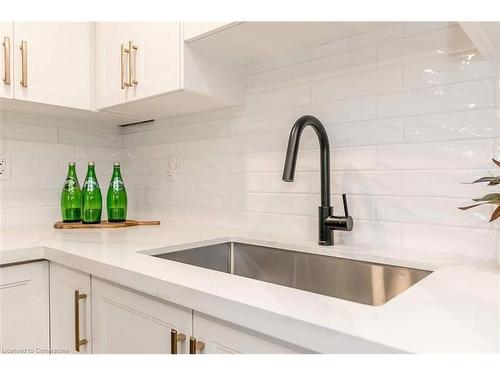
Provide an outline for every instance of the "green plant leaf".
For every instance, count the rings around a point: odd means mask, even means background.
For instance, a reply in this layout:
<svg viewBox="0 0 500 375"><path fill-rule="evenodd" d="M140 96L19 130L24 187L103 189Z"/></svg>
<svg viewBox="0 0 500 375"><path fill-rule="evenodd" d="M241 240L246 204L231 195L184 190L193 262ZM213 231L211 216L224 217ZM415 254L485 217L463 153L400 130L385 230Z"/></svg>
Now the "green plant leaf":
<svg viewBox="0 0 500 375"><path fill-rule="evenodd" d="M497 185L495 184L500 184L500 176L491 176L487 177L483 177L476 180L470 183L470 184L486 182L490 182L492 184Z"/></svg>
<svg viewBox="0 0 500 375"><path fill-rule="evenodd" d="M467 210L471 208L473 208L484 204L488 204L486 202L484 203L480 203L468 206L462 207L458 207L458 209L463 210Z"/></svg>
<svg viewBox="0 0 500 375"><path fill-rule="evenodd" d="M500 162L496 160L493 158L492 157L492 161L496 164L496 166L500 167Z"/></svg>
<svg viewBox="0 0 500 375"><path fill-rule="evenodd" d="M491 222L495 220L499 217L500 217L500 206L498 206L493 213L490 219L490 223Z"/></svg>
<svg viewBox="0 0 500 375"><path fill-rule="evenodd" d="M481 198L477 198L473 199L472 200L476 202L481 202L496 203L500 204L500 193L493 193L485 195Z"/></svg>

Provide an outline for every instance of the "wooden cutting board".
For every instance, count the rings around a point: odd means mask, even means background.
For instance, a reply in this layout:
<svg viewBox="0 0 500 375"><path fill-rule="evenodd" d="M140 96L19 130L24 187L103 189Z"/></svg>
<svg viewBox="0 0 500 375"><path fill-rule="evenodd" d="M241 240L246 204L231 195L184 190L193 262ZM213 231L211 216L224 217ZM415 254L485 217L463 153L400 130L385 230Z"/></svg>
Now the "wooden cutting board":
<svg viewBox="0 0 500 375"><path fill-rule="evenodd" d="M80 229L99 228L103 229L114 228L120 228L136 226L145 225L160 225L160 221L155 221L133 220L127 220L123 222L115 222L101 221L101 223L95 224L84 224L80 222L66 223L61 221L54 224L54 228L59 229Z"/></svg>

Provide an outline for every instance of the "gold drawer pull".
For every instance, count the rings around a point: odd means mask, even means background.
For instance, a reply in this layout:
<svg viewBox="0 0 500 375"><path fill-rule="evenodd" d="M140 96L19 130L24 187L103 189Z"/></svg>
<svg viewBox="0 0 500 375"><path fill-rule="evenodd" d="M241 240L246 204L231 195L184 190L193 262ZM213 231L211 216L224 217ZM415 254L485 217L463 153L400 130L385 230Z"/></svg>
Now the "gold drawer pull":
<svg viewBox="0 0 500 375"><path fill-rule="evenodd" d="M185 334L179 333L175 329L171 329L171 354L178 354L178 350L177 350L179 341L180 342L184 342L186 338Z"/></svg>
<svg viewBox="0 0 500 375"><path fill-rule="evenodd" d="M28 50L27 41L22 41L21 44L20 48L21 52L21 81L20 83L22 87L28 87L28 81L27 68L28 60L27 62L28 56Z"/></svg>
<svg viewBox="0 0 500 375"><path fill-rule="evenodd" d="M190 346L189 354L196 354L202 351L205 347L205 343L201 342L203 341L198 341L196 338L192 337L190 337Z"/></svg>
<svg viewBox="0 0 500 375"><path fill-rule="evenodd" d="M138 85L138 82L136 78L136 66L137 54L138 46L134 45L132 41L129 41L129 45L128 49L129 53L128 59L129 57L129 71L128 86Z"/></svg>
<svg viewBox="0 0 500 375"><path fill-rule="evenodd" d="M5 85L10 85L11 81L10 80L10 38L8 37L4 37L3 45L4 55L4 76L3 81Z"/></svg>
<svg viewBox="0 0 500 375"><path fill-rule="evenodd" d="M75 327L75 350L76 352L80 352L80 346L84 345L88 343L86 339L80 339L80 316L79 301L82 299L86 299L87 295L86 294L82 294L77 290L76 289L74 293L74 297Z"/></svg>
<svg viewBox="0 0 500 375"><path fill-rule="evenodd" d="M122 44L121 47L121 89L131 86L126 80L126 77L125 79L127 69L126 64L130 59L130 49L126 48L124 44ZM129 59L125 59L125 54L129 54ZM129 72L130 70L130 65L128 68Z"/></svg>

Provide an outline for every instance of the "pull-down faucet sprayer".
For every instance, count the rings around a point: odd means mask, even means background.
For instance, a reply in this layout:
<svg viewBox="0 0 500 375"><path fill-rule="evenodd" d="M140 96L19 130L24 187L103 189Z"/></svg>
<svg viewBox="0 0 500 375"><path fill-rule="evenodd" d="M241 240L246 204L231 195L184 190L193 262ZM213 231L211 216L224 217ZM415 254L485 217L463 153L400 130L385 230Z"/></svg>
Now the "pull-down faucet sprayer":
<svg viewBox="0 0 500 375"><path fill-rule="evenodd" d="M343 193L344 216L334 216L332 207L330 201L330 147L327 133L323 125L316 117L310 115L306 115L299 118L293 126L290 133L282 179L287 182L293 182L295 173L301 135L304 128L308 125L312 127L318 137L320 148L321 205L319 207L319 245L331 246L334 243L333 230L351 231L353 227L353 218L349 216L346 195Z"/></svg>

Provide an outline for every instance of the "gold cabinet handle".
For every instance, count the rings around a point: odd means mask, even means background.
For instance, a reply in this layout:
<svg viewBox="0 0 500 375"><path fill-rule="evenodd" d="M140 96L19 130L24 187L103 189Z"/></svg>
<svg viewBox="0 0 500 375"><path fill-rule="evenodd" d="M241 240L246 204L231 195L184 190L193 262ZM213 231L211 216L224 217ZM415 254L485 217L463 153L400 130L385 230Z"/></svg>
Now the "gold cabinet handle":
<svg viewBox="0 0 500 375"><path fill-rule="evenodd" d="M3 45L4 55L4 76L3 81L5 85L9 85L11 84L10 77L10 38L8 37L4 37Z"/></svg>
<svg viewBox="0 0 500 375"><path fill-rule="evenodd" d="M85 339L80 339L80 316L79 301L82 299L86 299L88 295L84 294L80 294L79 290L75 290L74 295L74 311L75 315L74 319L75 323L75 350L76 352L80 352L80 346L87 344L89 342Z"/></svg>
<svg viewBox="0 0 500 375"><path fill-rule="evenodd" d="M127 61L130 62L130 51L128 48L127 49L123 43L121 46L121 89L125 89L125 87L127 87L132 86L126 81L126 77L127 67L126 68ZM125 58L125 54L129 54L129 58L127 59ZM130 65L127 70L130 71Z"/></svg>
<svg viewBox="0 0 500 375"><path fill-rule="evenodd" d="M180 342L184 342L186 338L185 334L179 333L175 329L171 329L171 354L178 354L178 350L177 350L179 341Z"/></svg>
<svg viewBox="0 0 500 375"><path fill-rule="evenodd" d="M202 351L205 347L205 343L201 342L203 341L199 341L195 338L190 336L189 354L197 354L197 353Z"/></svg>
<svg viewBox="0 0 500 375"><path fill-rule="evenodd" d="M28 87L27 65L28 53L27 48L28 50L27 41L22 41L21 44L20 48L21 52L21 81L20 83L22 87Z"/></svg>
<svg viewBox="0 0 500 375"><path fill-rule="evenodd" d="M136 61L138 46L134 45L132 41L129 41L129 45L128 49L129 53L128 59L129 57L129 69L128 86L136 85L139 83L138 82L136 78Z"/></svg>

